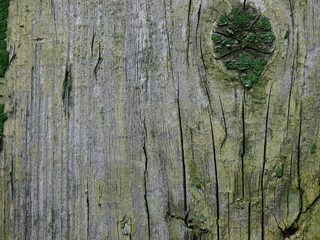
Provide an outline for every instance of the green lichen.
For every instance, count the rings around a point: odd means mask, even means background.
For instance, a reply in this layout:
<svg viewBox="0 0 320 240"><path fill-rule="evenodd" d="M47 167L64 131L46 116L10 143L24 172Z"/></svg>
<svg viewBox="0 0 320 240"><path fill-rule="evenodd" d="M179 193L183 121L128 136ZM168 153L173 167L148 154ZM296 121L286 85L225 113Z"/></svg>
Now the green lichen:
<svg viewBox="0 0 320 240"><path fill-rule="evenodd" d="M256 26L259 28L264 29L262 30L270 31L271 29L271 25L269 19L265 17L264 17L259 21L261 22L258 22Z"/></svg>
<svg viewBox="0 0 320 240"><path fill-rule="evenodd" d="M310 153L313 154L315 153L316 149L316 143L313 143L311 146Z"/></svg>
<svg viewBox="0 0 320 240"><path fill-rule="evenodd" d="M201 189L201 184L200 183L196 183L195 186L197 189Z"/></svg>
<svg viewBox="0 0 320 240"><path fill-rule="evenodd" d="M222 41L223 44L232 44L235 42L230 38L224 38Z"/></svg>
<svg viewBox="0 0 320 240"><path fill-rule="evenodd" d="M218 44L222 42L222 37L219 35L215 33L212 34L212 39L214 43Z"/></svg>
<svg viewBox="0 0 320 240"><path fill-rule="evenodd" d="M218 24L219 26L223 26L228 24L228 19L226 15L222 15L219 20Z"/></svg>
<svg viewBox="0 0 320 240"><path fill-rule="evenodd" d="M222 50L222 46L220 45L218 45L214 47L214 52L221 52Z"/></svg>
<svg viewBox="0 0 320 240"><path fill-rule="evenodd" d="M275 176L278 178L281 178L283 175L283 170L284 164L282 163L281 165L276 168Z"/></svg>
<svg viewBox="0 0 320 240"><path fill-rule="evenodd" d="M255 33L248 33L246 37L246 39L247 41L252 43L253 42L255 41L256 35Z"/></svg>
<svg viewBox="0 0 320 240"><path fill-rule="evenodd" d="M252 55L248 53L243 54L245 55L239 57L234 63L235 68L241 71L241 70L250 69L254 62L254 59Z"/></svg>
<svg viewBox="0 0 320 240"><path fill-rule="evenodd" d="M253 83L257 82L258 80L258 75L254 74L242 74L241 76L241 80L245 87L249 88L252 87Z"/></svg>
<svg viewBox="0 0 320 240"><path fill-rule="evenodd" d="M244 13L240 13L239 9L236 7L235 7L232 12L231 19L232 23L238 25L243 26L247 26L249 25L251 20L254 19L254 16L249 14Z"/></svg>
<svg viewBox="0 0 320 240"><path fill-rule="evenodd" d="M207 219L204 214L201 214L199 220L201 221L199 222L203 222L202 223L206 221Z"/></svg>
<svg viewBox="0 0 320 240"><path fill-rule="evenodd" d="M258 59L252 64L254 71L255 74L260 75L262 72L264 68L267 63L267 59L261 58Z"/></svg>
<svg viewBox="0 0 320 240"><path fill-rule="evenodd" d="M268 32L264 33L259 33L258 36L264 43L273 43L275 39L275 37L271 32Z"/></svg>
<svg viewBox="0 0 320 240"><path fill-rule="evenodd" d="M288 30L285 32L284 39L287 39L289 35L289 31Z"/></svg>
<svg viewBox="0 0 320 240"><path fill-rule="evenodd" d="M227 69L230 70L234 70L235 69L234 62L232 61L226 61L225 64Z"/></svg>

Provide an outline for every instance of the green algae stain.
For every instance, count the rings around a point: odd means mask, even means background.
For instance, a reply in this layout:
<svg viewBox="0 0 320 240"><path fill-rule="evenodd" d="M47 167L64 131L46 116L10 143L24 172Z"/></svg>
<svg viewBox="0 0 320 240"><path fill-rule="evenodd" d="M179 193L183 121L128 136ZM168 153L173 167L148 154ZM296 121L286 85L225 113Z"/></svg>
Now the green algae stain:
<svg viewBox="0 0 320 240"><path fill-rule="evenodd" d="M313 154L315 153L316 149L316 145L314 142L311 146L310 153Z"/></svg>
<svg viewBox="0 0 320 240"><path fill-rule="evenodd" d="M202 221L202 223L206 221L207 219L204 214L200 214L200 218L199 219L201 223Z"/></svg>
<svg viewBox="0 0 320 240"><path fill-rule="evenodd" d="M276 168L275 176L278 178L281 178L283 176L283 172L284 164L282 163L281 165Z"/></svg>

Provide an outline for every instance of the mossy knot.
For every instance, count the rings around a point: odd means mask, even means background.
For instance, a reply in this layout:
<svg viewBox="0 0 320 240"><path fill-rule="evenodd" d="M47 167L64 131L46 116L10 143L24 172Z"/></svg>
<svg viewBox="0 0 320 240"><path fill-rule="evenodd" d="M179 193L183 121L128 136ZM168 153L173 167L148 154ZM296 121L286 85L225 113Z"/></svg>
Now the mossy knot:
<svg viewBox="0 0 320 240"><path fill-rule="evenodd" d="M237 71L241 81L246 88L252 87L253 83L257 82L264 68L267 64L267 60L273 52L275 47L274 43L275 39L269 19L263 16L253 8L246 8L246 11L242 10L235 6L230 14L221 14L214 24L212 36L212 40L214 44L214 57L218 60L222 60L228 70Z"/></svg>

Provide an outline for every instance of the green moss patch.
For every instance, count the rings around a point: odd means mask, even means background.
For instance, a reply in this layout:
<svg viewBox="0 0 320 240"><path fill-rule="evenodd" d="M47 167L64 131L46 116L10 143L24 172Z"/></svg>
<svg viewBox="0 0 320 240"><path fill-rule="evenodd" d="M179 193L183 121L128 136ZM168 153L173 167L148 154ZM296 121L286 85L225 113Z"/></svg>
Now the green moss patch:
<svg viewBox="0 0 320 240"><path fill-rule="evenodd" d="M315 153L316 149L316 145L314 142L311 146L310 153L313 154Z"/></svg>
<svg viewBox="0 0 320 240"><path fill-rule="evenodd" d="M218 24L219 26L223 26L228 24L228 19L226 15L222 15L219 20Z"/></svg>
<svg viewBox="0 0 320 240"><path fill-rule="evenodd" d="M7 34L6 36L7 27L7 20L9 4L9 0L1 0L0 3L0 77L4 77L4 74L9 62L9 54L7 50L6 51L7 46L6 41ZM7 114L4 111L4 104L0 104L0 139L2 139L3 135L3 130L4 122L7 118ZM1 95L0 93L0 97L3 97L2 93Z"/></svg>
<svg viewBox="0 0 320 240"><path fill-rule="evenodd" d="M6 69L9 62L9 54L6 49L7 46L5 42L5 38L7 37L6 33L7 27L7 21L9 2L8 0L1 0L0 5L0 77L3 77L4 75L5 69Z"/></svg>
<svg viewBox="0 0 320 240"><path fill-rule="evenodd" d="M272 33L268 32L264 33L259 33L258 36L261 40L263 40L264 43L273 43L275 39L275 37Z"/></svg>
<svg viewBox="0 0 320 240"><path fill-rule="evenodd" d="M214 46L213 51L216 59L223 61L227 70L233 70L238 72L241 81L246 88L252 87L253 83L257 82L264 69L267 64L267 60L273 52L274 48L274 42L276 38L272 32L272 27L268 18L262 15L255 9L249 6L245 11L240 7L235 6L230 15L222 14L214 25L212 39Z"/></svg>
<svg viewBox="0 0 320 240"><path fill-rule="evenodd" d="M258 22L256 26L259 28L264 29L262 30L270 31L271 29L271 25L269 19L265 17L264 17L259 21L261 22Z"/></svg>
<svg viewBox="0 0 320 240"><path fill-rule="evenodd" d="M238 8L239 7L235 7L232 12L231 19L232 23L235 24L242 26L247 26L249 25L251 20L254 19L254 16L249 14L243 13L240 12Z"/></svg>
<svg viewBox="0 0 320 240"><path fill-rule="evenodd" d="M283 163L279 166L278 165L275 172L275 176L278 178L281 178L283 176L283 172L284 164Z"/></svg>

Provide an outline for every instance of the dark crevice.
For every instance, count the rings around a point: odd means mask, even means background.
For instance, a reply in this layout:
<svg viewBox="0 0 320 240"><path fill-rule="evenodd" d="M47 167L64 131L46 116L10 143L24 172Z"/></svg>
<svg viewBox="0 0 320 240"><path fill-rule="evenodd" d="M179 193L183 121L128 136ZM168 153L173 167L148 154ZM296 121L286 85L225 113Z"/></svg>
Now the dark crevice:
<svg viewBox="0 0 320 240"><path fill-rule="evenodd" d="M168 216L169 218L178 220L183 226L192 231L195 233L196 237L200 236L200 235L208 233L210 231L206 228L204 228L192 223L194 221L191 219L189 219L187 223L185 220L185 218L180 216L168 213Z"/></svg>
<svg viewBox="0 0 320 240"><path fill-rule="evenodd" d="M147 196L147 186L148 168L148 160L146 146L146 140L145 138L143 146L143 150L145 161L144 178L144 198L146 210L147 217L148 235L148 239L150 239L150 233L151 235L150 226L150 217L149 206ZM146 133L146 127L144 124L145 130Z"/></svg>
<svg viewBox="0 0 320 240"><path fill-rule="evenodd" d="M290 113L291 99L292 95L292 91L294 80L295 59L296 56L294 50L293 53L294 55L292 60L291 77L290 88L288 106L288 110L287 115L288 113L287 120L287 134L288 132L289 125ZM294 49L294 39L295 41L294 34L294 23L295 25L294 18L294 12L292 1L290 0L289 2L290 6L290 10L291 26L291 35L293 36L292 39L292 45ZM288 48L289 46L289 45L291 37L289 37L288 40Z"/></svg>
<svg viewBox="0 0 320 240"><path fill-rule="evenodd" d="M215 180L216 200L216 204L217 204L216 208L217 220L216 218L217 237L218 240L220 239L219 222L220 211L219 202L219 187L218 176L217 163L216 152L214 135L212 119L213 111L211 100L208 87L208 83L205 81L203 81L205 92L208 99L209 107L208 112L210 124L211 133L212 143L213 155L214 159L215 173Z"/></svg>
<svg viewBox="0 0 320 240"><path fill-rule="evenodd" d="M230 194L228 191L228 235L230 239Z"/></svg>
<svg viewBox="0 0 320 240"><path fill-rule="evenodd" d="M217 162L216 155L215 142L213 128L212 118L212 113L211 102L210 105L210 110L208 111L210 123L211 133L212 140L213 154L214 158L215 174L215 178L216 196L216 202L217 206L216 211L217 217L216 221L217 233L217 238L218 240L220 239L219 226L219 188L218 177Z"/></svg>
<svg viewBox="0 0 320 240"><path fill-rule="evenodd" d="M93 72L95 77L96 82L97 84L97 72L98 68L102 61L101 54L101 46L99 43L99 49L97 62L94 68Z"/></svg>
<svg viewBox="0 0 320 240"><path fill-rule="evenodd" d="M249 187L249 196L248 211L248 240L252 239L251 238L251 184L249 180L248 183L249 181L248 187L249 185L248 189Z"/></svg>
<svg viewBox="0 0 320 240"><path fill-rule="evenodd" d="M15 45L14 46L14 47L12 55L9 61L8 68L10 66L15 59L16 58Z"/></svg>
<svg viewBox="0 0 320 240"><path fill-rule="evenodd" d="M244 198L244 179L244 161L245 149L246 143L245 138L245 96L246 98L245 92L246 94L245 88L244 91L242 105L242 144L241 161L241 172L242 190L242 198Z"/></svg>
<svg viewBox="0 0 320 240"><path fill-rule="evenodd" d="M224 36L225 37L230 38L234 36L233 34L229 34L221 32L214 30L213 33L216 33Z"/></svg>
<svg viewBox="0 0 320 240"><path fill-rule="evenodd" d="M188 28L187 35L187 42L186 59L188 67L189 69L189 52L190 40L191 30L190 21L190 17L192 5L192 0L189 0L188 14L187 23L187 30Z"/></svg>
<svg viewBox="0 0 320 240"><path fill-rule="evenodd" d="M299 227L295 227L291 226L282 231L283 236L285 239L289 238L293 235L298 231L299 231L300 228Z"/></svg>
<svg viewBox="0 0 320 240"><path fill-rule="evenodd" d="M14 197L14 165L13 156L11 159L11 169L10 174L11 190L11 196L12 194L11 198L13 201Z"/></svg>
<svg viewBox="0 0 320 240"><path fill-rule="evenodd" d="M301 95L300 108L300 115L299 132L298 136L297 153L297 172L298 182L299 198L300 204L299 208L299 212L295 220L287 229L289 229L295 228L298 223L300 219L302 214L303 204L303 191L301 187L301 183L300 166L300 157L301 151L300 153L301 137L302 119L302 97ZM284 230L285 232L286 230L286 229Z"/></svg>
<svg viewBox="0 0 320 240"><path fill-rule="evenodd" d="M251 238L251 197L248 204L248 240L252 239Z"/></svg>
<svg viewBox="0 0 320 240"><path fill-rule="evenodd" d="M270 102L272 90L272 83L271 85L269 95L267 110L266 116L265 131L264 145L263 158L263 165L261 175L261 202L262 206L261 213L261 239L264 240L265 231L264 215L264 186L263 188L265 170L266 160L267 141L268 133L268 124L269 118Z"/></svg>
<svg viewBox="0 0 320 240"><path fill-rule="evenodd" d="M100 183L99 185L99 191L98 192L99 198L98 205L100 209L102 205L101 201L102 197L102 187Z"/></svg>
<svg viewBox="0 0 320 240"><path fill-rule="evenodd" d="M63 85L62 99L64 107L65 116L69 117L69 111L70 97L72 86L71 66L72 65L67 65L66 68L65 76L64 80Z"/></svg>
<svg viewBox="0 0 320 240"><path fill-rule="evenodd" d="M301 215L303 207L303 190L301 187L301 180L300 167L301 147L301 137L302 121L302 117L303 107L302 100L302 96L301 94L300 109L300 117L299 132L298 139L297 156L297 168L298 184L299 196L300 200L299 213L297 220L299 221L299 219Z"/></svg>
<svg viewBox="0 0 320 240"><path fill-rule="evenodd" d="M93 29L93 33L91 43L91 55L93 56L94 43L95 39L95 33Z"/></svg>
<svg viewBox="0 0 320 240"><path fill-rule="evenodd" d="M184 209L186 215L187 213L187 194L186 175L186 167L185 162L184 145L183 134L182 119L181 114L180 99L180 95L179 82L178 80L177 98L178 113L179 125L180 139L181 151L182 165L183 179L183 183L184 201Z"/></svg>
<svg viewBox="0 0 320 240"><path fill-rule="evenodd" d="M247 49L255 51L259 53L270 55L272 52L273 51L269 52L263 51L259 49L252 47L247 46L241 50Z"/></svg>
<svg viewBox="0 0 320 240"><path fill-rule="evenodd" d="M290 191L292 180L292 163L293 157L292 159L292 154L291 152L290 165L289 180L289 185L287 189L287 222L289 218L290 207L289 204L289 199Z"/></svg>
<svg viewBox="0 0 320 240"><path fill-rule="evenodd" d="M221 150L225 143L228 135L227 127L226 122L225 115L221 99L220 95L219 94L219 98L221 110L223 119L224 125L225 136L221 144L220 149L220 153L221 151Z"/></svg>
<svg viewBox="0 0 320 240"><path fill-rule="evenodd" d="M208 69L205 63L204 57L203 54L202 46L201 35L200 38L200 51L202 63L205 70L207 70Z"/></svg>
<svg viewBox="0 0 320 240"><path fill-rule="evenodd" d="M86 199L87 209L87 240L90 239L90 202L89 189L88 178L87 181L87 195Z"/></svg>
<svg viewBox="0 0 320 240"><path fill-rule="evenodd" d="M309 206L306 210L305 212L302 212L303 206L303 189L301 188L301 184L300 165L300 150L301 138L302 118L302 97L301 95L300 108L300 115L299 132L298 136L297 153L297 172L298 182L299 198L300 204L299 208L299 212L296 218L289 227L285 228L282 232L284 237L288 237L292 235L299 230L299 227L297 226L302 214L306 212L307 212L307 209L309 209L313 206ZM291 166L292 164L292 159L291 161Z"/></svg>
<svg viewBox="0 0 320 240"><path fill-rule="evenodd" d="M202 1L201 0L198 12L197 20L196 31L196 46L198 43L198 32L200 21L201 14L201 10L202 4L201 6Z"/></svg>
<svg viewBox="0 0 320 240"><path fill-rule="evenodd" d="M241 50L241 48L237 48L232 51L230 51L230 52L223 55L219 57L218 57L214 59L220 60L236 52Z"/></svg>
<svg viewBox="0 0 320 240"><path fill-rule="evenodd" d="M291 79L290 86L289 99L288 104L287 119L287 135L288 133L289 124L290 114L290 108L291 102L292 90L294 79L294 72L295 64L293 60L293 65L291 71Z"/></svg>
<svg viewBox="0 0 320 240"><path fill-rule="evenodd" d="M243 10L245 13L246 9L246 0L244 0L243 6Z"/></svg>

